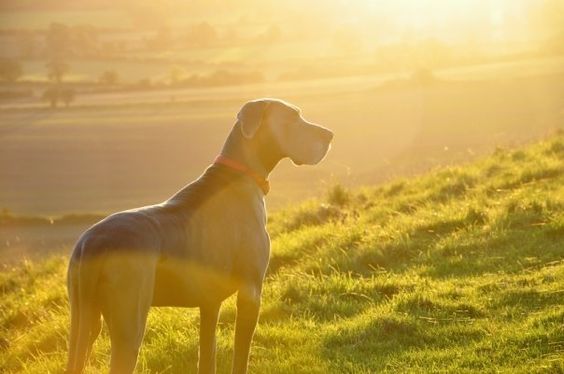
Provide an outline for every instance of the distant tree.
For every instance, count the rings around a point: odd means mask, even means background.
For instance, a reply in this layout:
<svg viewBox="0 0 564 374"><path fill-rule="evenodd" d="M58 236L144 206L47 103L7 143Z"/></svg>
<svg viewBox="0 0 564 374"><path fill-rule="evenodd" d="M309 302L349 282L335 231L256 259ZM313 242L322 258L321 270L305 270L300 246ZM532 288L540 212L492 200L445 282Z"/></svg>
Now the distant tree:
<svg viewBox="0 0 564 374"><path fill-rule="evenodd" d="M67 108L76 98L76 94L74 89L68 87L64 87L58 84L52 84L45 90L42 96L43 100L49 103L51 108L57 108L60 102L64 103Z"/></svg>
<svg viewBox="0 0 564 374"><path fill-rule="evenodd" d="M49 102L51 108L56 108L58 104L59 98L58 87L51 85L44 91L42 96L42 100L45 101Z"/></svg>
<svg viewBox="0 0 564 374"><path fill-rule="evenodd" d="M0 80L7 82L15 82L21 77L22 73L22 68L20 63L12 59L2 58L0 61Z"/></svg>
<svg viewBox="0 0 564 374"><path fill-rule="evenodd" d="M118 73L112 70L107 70L103 72L99 78L99 83L103 84L104 85L113 85L117 84L119 80L119 76Z"/></svg>
<svg viewBox="0 0 564 374"><path fill-rule="evenodd" d="M76 95L74 89L70 88L64 88L59 91L60 100L61 99L67 108L70 104L70 103L74 101Z"/></svg>
<svg viewBox="0 0 564 374"><path fill-rule="evenodd" d="M60 84L64 76L69 70L69 65L65 62L70 52L70 34L69 29L66 25L52 22L46 36L46 43L48 59L47 66L48 73L47 74L49 79L55 83Z"/></svg>
<svg viewBox="0 0 564 374"><path fill-rule="evenodd" d="M61 60L56 59L48 62L46 65L48 72L48 79L60 85L65 74L67 74L69 70L69 65L65 62Z"/></svg>

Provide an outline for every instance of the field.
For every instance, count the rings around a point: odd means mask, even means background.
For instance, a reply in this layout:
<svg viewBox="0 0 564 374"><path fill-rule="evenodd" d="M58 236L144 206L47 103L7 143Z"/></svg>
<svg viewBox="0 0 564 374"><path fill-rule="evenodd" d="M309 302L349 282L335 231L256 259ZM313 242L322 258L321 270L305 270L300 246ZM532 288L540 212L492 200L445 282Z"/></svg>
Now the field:
<svg viewBox="0 0 564 374"><path fill-rule="evenodd" d="M336 140L327 160L316 168L296 168L286 161L272 174L273 189L268 198L269 206L276 208L283 207L299 198L314 196L336 181L348 185L361 185L384 181L392 177L418 173L436 165L454 163L491 151L497 146L514 145L541 137L561 127L564 116L564 77L562 68L551 73L547 66L557 66L560 59L534 62L508 63L502 75L498 65L467 68L436 73L436 81L424 86L402 76L394 80L390 75L216 88L121 93L86 94L71 108L51 110L36 102L24 107L10 106L0 112L0 206L17 214L36 215L58 215L70 213L103 213L164 200L185 184L197 177L218 153L242 103L249 99L265 96L282 97L300 106L306 117L335 131ZM531 64L537 68L531 74Z"/></svg>
<svg viewBox="0 0 564 374"><path fill-rule="evenodd" d="M405 77L378 76L203 89L90 94L83 97L73 107L55 110L37 106L11 107L0 110L0 208L8 215L55 217L71 214L93 215L90 220L80 220L72 224L8 225L0 223L0 260L4 263L18 262L24 257L43 257L45 253L64 252L96 217L120 210L162 201L199 175L217 155L241 105L247 99L264 96L283 97L301 106L307 118L331 128L336 134L333 148L324 162L316 167L295 167L286 159L274 172L271 178L273 188L267 197L268 209L275 211L307 198L318 196L335 182L350 188L379 183L398 177L416 175L439 165L450 165L474 159L501 146L515 146L541 137L562 127L564 119L564 75L556 70L550 74L545 71L555 60L514 63L495 79L490 76L500 67L495 65L438 72L436 81L423 86Z"/></svg>
<svg viewBox="0 0 564 374"><path fill-rule="evenodd" d="M561 132L536 144L516 149L498 149L489 156L462 166L442 167L419 177L397 179L379 186L351 189L338 184L328 189L323 197L304 202L300 206L279 211L270 216L269 227L273 241L273 253L265 286L261 318L253 346L250 372L261 373L422 373L437 372L564 373L564 307L562 303L564 276L564 136ZM0 317L0 371L34 373L59 372L64 365L69 310L64 286L66 255L55 255L46 260L4 266L0 279L1 300ZM198 316L193 310L155 308L151 312L138 366L138 373L191 373L196 371ZM218 334L218 371L229 371L235 309L232 297L222 309ZM106 330L98 340L87 372L96 373L106 368L110 352Z"/></svg>

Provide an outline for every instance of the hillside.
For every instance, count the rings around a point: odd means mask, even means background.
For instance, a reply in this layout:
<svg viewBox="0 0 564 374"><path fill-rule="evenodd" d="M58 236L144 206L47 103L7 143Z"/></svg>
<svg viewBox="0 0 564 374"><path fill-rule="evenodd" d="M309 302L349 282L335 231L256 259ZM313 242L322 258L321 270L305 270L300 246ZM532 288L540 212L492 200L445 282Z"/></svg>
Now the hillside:
<svg viewBox="0 0 564 374"><path fill-rule="evenodd" d="M562 132L541 143L517 150L498 149L493 155L470 165L439 169L421 177L395 181L390 184L353 191L336 186L323 199L310 201L296 208L271 215L269 224L273 240L273 254L265 287L261 320L254 340L251 367L252 373L345 373L466 372L549 373L564 371L564 136ZM68 313L65 285L66 257L55 257L43 262L2 269L0 277L0 372L59 373L65 361ZM198 316L194 310L164 308L152 310L137 372L192 373L196 369ZM218 373L229 372L235 310L232 297L223 307L218 335ZM95 348L88 372L95 373L106 367L109 357L108 337L105 329Z"/></svg>

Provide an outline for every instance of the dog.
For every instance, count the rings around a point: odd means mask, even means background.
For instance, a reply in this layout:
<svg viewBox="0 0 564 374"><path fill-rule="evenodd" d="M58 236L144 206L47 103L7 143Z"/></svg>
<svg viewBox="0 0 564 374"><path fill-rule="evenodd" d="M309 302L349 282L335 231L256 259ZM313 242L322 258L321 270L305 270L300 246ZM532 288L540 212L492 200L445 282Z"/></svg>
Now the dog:
<svg viewBox="0 0 564 374"><path fill-rule="evenodd" d="M200 320L198 373L216 373L216 341L215 332L222 300L237 292L237 306L232 373L247 373L251 341L258 321L263 281L269 260L270 242L266 227L267 220L264 199L269 190L268 176L281 159L288 158L296 165L319 163L328 152L334 135L329 129L305 120L298 107L278 99L259 99L244 104L220 154L212 165L196 180L183 188L163 203L112 214L85 231L78 240L70 258L67 277L71 316L70 340L67 373L82 373L92 345L101 330L103 317L108 326L111 343L110 374L132 373L135 367L145 328L149 307L157 306L200 307Z"/></svg>

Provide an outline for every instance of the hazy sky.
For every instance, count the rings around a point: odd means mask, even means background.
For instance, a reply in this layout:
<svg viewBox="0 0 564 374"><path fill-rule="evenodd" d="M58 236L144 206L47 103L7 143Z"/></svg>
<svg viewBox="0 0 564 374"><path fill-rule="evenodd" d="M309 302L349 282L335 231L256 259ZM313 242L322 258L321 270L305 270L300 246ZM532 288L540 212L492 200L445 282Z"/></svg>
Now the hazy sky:
<svg viewBox="0 0 564 374"><path fill-rule="evenodd" d="M287 0L283 2L276 2L257 0L240 0L236 2L229 0L188 1L174 0L162 1L120 0L110 3L105 0L70 2L66 0L52 1L47 3L21 2L11 0L4 3L0 9L0 18L3 27L16 28L24 23L36 27L44 27L50 23L64 21L84 24L90 22L95 25L107 27L124 27L129 23L122 20L141 11L150 15L149 20L162 19L162 24L171 26L186 25L208 18L214 23L259 22L276 22L285 31L290 31L295 27L329 30L334 27L345 27L382 40L402 38L407 36L412 39L433 37L438 39L455 41L471 39L485 39L493 41L525 40L531 38L531 13L547 0L328 0ZM21 12L22 9L42 9L42 15L35 12ZM99 15L88 17L92 9Z"/></svg>

